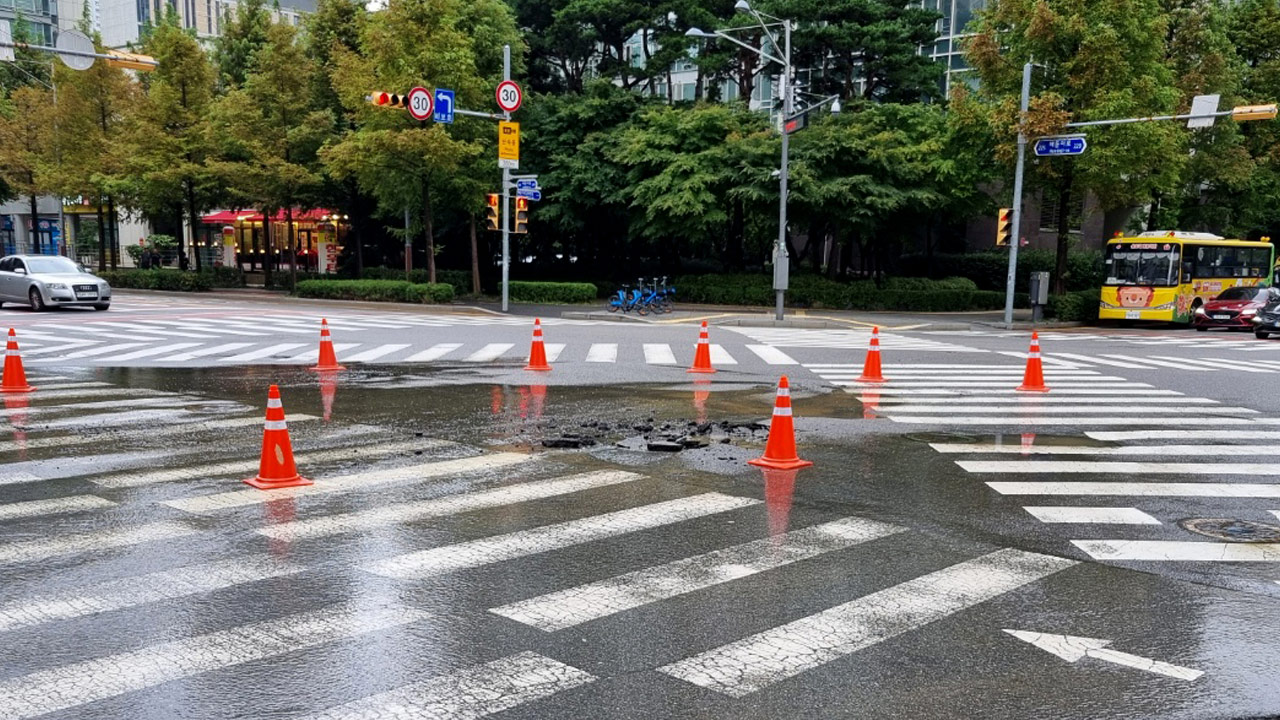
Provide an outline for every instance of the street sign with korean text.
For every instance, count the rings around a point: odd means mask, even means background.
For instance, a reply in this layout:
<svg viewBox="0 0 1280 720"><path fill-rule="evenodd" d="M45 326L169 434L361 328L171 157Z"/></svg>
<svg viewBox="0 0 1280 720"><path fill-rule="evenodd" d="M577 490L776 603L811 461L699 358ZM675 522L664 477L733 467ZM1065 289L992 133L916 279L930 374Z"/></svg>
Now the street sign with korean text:
<svg viewBox="0 0 1280 720"><path fill-rule="evenodd" d="M519 190L535 190L539 189L539 184L537 179L533 178L528 178L524 179L520 179L516 180L516 188Z"/></svg>
<svg viewBox="0 0 1280 720"><path fill-rule="evenodd" d="M499 168L514 169L519 169L519 140L520 136L519 123L513 122L499 122Z"/></svg>
<svg viewBox="0 0 1280 720"><path fill-rule="evenodd" d="M425 121L432 118L433 114L433 102L431 93L425 88L419 86L410 90L406 97L406 106L409 113L413 119L420 121Z"/></svg>
<svg viewBox="0 0 1280 720"><path fill-rule="evenodd" d="M1066 136L1062 137L1053 137L1037 139L1034 146L1034 153L1038 156L1060 156L1081 155L1087 148L1087 140L1082 136Z"/></svg>
<svg viewBox="0 0 1280 720"><path fill-rule="evenodd" d="M435 102L434 119L436 123L450 123L454 122L454 103L455 95L454 91L448 89L436 88L434 98Z"/></svg>
<svg viewBox="0 0 1280 720"><path fill-rule="evenodd" d="M540 190L519 188L517 191L517 196L525 198L536 202L541 200L542 196Z"/></svg>

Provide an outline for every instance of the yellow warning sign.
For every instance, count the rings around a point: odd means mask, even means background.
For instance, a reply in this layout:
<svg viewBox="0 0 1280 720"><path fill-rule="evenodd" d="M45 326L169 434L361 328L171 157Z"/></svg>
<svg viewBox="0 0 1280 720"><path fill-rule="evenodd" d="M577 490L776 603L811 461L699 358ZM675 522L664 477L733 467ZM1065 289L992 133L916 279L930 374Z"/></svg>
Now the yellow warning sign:
<svg viewBox="0 0 1280 720"><path fill-rule="evenodd" d="M513 122L499 122L499 168L519 169L519 142L520 136L519 123Z"/></svg>

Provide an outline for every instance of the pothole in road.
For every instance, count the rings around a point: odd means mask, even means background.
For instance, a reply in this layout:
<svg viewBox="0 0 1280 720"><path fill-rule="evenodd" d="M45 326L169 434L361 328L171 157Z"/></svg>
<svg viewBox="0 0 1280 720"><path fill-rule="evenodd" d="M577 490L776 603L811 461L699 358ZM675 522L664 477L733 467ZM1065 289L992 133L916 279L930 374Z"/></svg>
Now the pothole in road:
<svg viewBox="0 0 1280 720"><path fill-rule="evenodd" d="M905 437L910 440L921 443L943 443L950 442L973 443L980 442L978 437L959 433L941 432L926 432L924 433L915 433L907 434Z"/></svg>
<svg viewBox="0 0 1280 720"><path fill-rule="evenodd" d="M1223 518L1189 518L1179 522L1180 526L1186 530L1201 535L1231 542L1254 543L1280 543L1280 527L1246 520Z"/></svg>

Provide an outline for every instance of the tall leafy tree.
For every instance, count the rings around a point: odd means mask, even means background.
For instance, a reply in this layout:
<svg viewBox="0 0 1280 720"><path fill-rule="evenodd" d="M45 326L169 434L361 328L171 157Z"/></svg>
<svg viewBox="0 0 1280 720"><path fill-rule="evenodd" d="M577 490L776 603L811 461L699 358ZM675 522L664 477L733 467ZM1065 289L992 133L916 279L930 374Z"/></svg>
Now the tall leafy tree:
<svg viewBox="0 0 1280 720"><path fill-rule="evenodd" d="M242 0L227 6L221 24L221 33L214 44L213 58L217 68L219 85L224 88L234 88L241 87L255 66L257 52L268 43L268 30L271 25L271 18L263 0Z"/></svg>
<svg viewBox="0 0 1280 720"><path fill-rule="evenodd" d="M1280 221L1274 209L1280 206L1280 122L1250 122L1240 127L1243 145L1255 163L1244 192L1233 194L1229 197L1218 196L1221 201L1233 208L1228 228L1237 234L1252 237L1267 236L1280 239ZM1229 7L1228 32L1243 64L1240 92L1240 100L1248 104L1274 102L1280 98L1280 44L1280 4L1265 0L1242 0Z"/></svg>
<svg viewBox="0 0 1280 720"><path fill-rule="evenodd" d="M52 130L52 93L43 87L26 86L18 88L11 93L4 106L0 106L0 181L14 192L27 197L30 205L33 243L32 251L40 253L39 236L35 226L38 216L37 197L49 191L47 172L53 161Z"/></svg>

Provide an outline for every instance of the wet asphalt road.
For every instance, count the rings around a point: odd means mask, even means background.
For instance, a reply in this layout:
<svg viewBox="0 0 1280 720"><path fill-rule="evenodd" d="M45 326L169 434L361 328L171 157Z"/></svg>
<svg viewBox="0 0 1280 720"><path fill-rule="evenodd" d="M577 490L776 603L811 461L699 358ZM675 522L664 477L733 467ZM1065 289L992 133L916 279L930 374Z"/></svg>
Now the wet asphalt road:
<svg viewBox="0 0 1280 720"><path fill-rule="evenodd" d="M697 385L683 372L689 327L547 326L567 348L549 377L524 373L516 349L487 363L446 356L427 363L356 363L330 383L299 366L190 360L119 368L97 356L28 364L37 394L7 401L0 447L0 717L261 718L329 717L731 718L1247 718L1280 714L1280 546L1212 538L1183 529L1187 518L1220 518L1280 526L1273 407L1280 354L1245 337L1105 329L1043 335L1051 392L1041 400L1000 394L1021 379L1024 333L885 332L886 385L875 395L850 383L866 333L712 330L736 363ZM304 491L257 492L238 482L256 472L266 386L279 383L300 468L317 483ZM778 372L792 376L801 455L816 465L796 473L765 472L744 463L760 454ZM366 332L369 346L518 344L527 326L441 324L422 342L398 327ZM677 453L646 452L645 440L690 434L709 444ZM644 363L640 347L668 343L677 355L675 367ZM579 450L542 447L568 434L596 442ZM125 352L196 340L159 335ZM1181 356L1200 371L1141 364ZM593 344L620 347L612 364ZM1214 559L1185 559L1213 545Z"/></svg>

